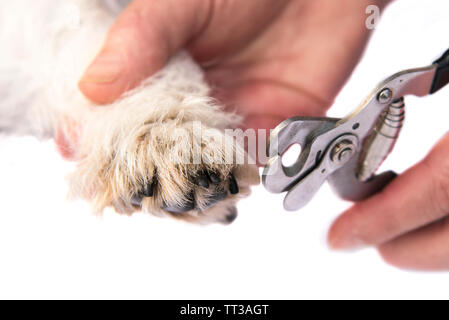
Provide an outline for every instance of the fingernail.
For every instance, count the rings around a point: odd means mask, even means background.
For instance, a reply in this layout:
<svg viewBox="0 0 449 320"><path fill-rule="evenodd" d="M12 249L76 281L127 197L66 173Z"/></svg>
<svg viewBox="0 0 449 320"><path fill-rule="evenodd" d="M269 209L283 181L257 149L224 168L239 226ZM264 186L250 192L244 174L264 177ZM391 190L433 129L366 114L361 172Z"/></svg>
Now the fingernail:
<svg viewBox="0 0 449 320"><path fill-rule="evenodd" d="M366 245L361 239L356 237L349 237L351 238L346 237L340 238L336 237L338 238L333 238L329 239L329 247L334 250L349 251L361 249L365 247L366 247Z"/></svg>
<svg viewBox="0 0 449 320"><path fill-rule="evenodd" d="M111 83L115 81L120 77L123 72L124 68L124 62L123 58L120 54L112 53L103 53L98 56L88 68L80 81L84 83Z"/></svg>

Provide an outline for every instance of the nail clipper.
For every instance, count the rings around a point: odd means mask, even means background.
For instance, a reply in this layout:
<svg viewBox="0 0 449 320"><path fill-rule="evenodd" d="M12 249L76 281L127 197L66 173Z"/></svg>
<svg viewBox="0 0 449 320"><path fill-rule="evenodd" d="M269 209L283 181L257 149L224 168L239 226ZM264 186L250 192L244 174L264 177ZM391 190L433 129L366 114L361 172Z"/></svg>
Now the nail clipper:
<svg viewBox="0 0 449 320"><path fill-rule="evenodd" d="M269 160L263 172L262 181L267 190L274 193L287 192L284 201L284 209L291 211L298 210L310 201L326 180L331 187L342 199L353 201L360 201L382 190L397 175L392 171L376 174L377 169L391 152L402 128L405 114L404 96L411 95L420 97L435 93L449 82L449 50L430 66L402 71L391 76L379 84L368 96L357 109L343 119L335 118L293 117L282 122L273 130L269 140L267 149ZM287 167L282 164L282 156L292 144L300 144L301 152L293 165Z"/></svg>

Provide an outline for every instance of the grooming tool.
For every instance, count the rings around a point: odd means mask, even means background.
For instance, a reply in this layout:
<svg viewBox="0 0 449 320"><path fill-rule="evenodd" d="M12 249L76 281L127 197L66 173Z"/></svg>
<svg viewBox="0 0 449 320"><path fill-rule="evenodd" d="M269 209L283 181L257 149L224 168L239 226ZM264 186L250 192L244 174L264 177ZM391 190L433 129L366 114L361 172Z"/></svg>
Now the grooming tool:
<svg viewBox="0 0 449 320"><path fill-rule="evenodd" d="M360 201L382 190L397 175L391 171L376 175L376 171L392 150L401 130L405 114L404 96L411 95L420 97L435 93L449 82L449 50L430 66L402 71L391 76L379 84L368 96L357 109L344 118L333 118L293 117L282 122L273 130L268 143L269 160L263 172L262 181L267 190L274 193L287 192L284 201L284 209L291 211L298 210L310 201L326 180L334 190L343 200ZM299 144L302 150L293 165L287 167L282 164L282 155L294 144Z"/></svg>

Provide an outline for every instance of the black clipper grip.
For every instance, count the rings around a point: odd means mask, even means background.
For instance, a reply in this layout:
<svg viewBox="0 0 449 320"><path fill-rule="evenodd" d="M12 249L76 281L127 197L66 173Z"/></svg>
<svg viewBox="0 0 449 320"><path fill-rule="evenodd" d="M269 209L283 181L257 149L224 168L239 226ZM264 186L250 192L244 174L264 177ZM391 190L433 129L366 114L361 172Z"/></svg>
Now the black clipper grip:
<svg viewBox="0 0 449 320"><path fill-rule="evenodd" d="M433 63L438 65L435 74L431 88L430 94L432 94L436 92L445 86L449 83L449 50L448 50L443 54L444 55Z"/></svg>

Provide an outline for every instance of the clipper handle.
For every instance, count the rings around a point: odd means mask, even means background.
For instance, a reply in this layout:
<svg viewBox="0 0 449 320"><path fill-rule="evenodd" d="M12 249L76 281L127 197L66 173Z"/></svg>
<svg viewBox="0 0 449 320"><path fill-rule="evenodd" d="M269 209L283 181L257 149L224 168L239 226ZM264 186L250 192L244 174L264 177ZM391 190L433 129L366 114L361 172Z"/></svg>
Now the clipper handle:
<svg viewBox="0 0 449 320"><path fill-rule="evenodd" d="M449 48L442 56L433 63L437 65L437 67L431 88L430 94L432 94L436 92L445 86L449 83Z"/></svg>
<svg viewBox="0 0 449 320"><path fill-rule="evenodd" d="M357 176L360 181L364 182L373 177L377 170L391 152L399 136L405 117L405 106L403 97L402 97L389 104L389 105L379 117L371 134L365 139L360 156L357 172Z"/></svg>

